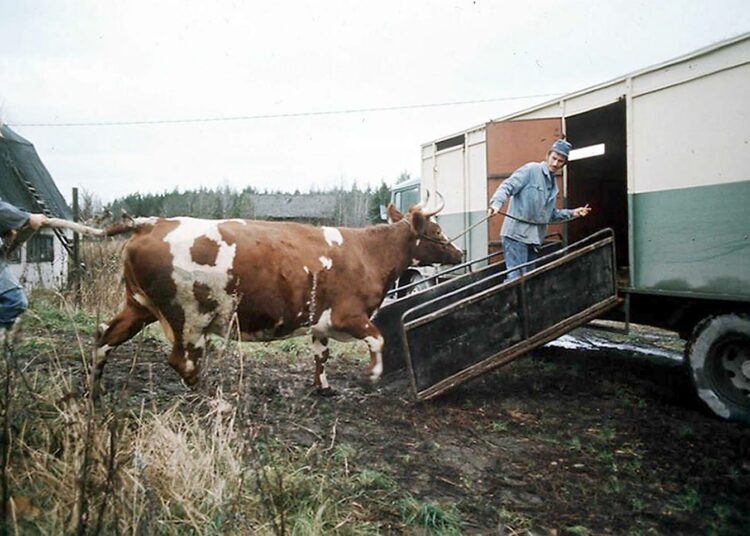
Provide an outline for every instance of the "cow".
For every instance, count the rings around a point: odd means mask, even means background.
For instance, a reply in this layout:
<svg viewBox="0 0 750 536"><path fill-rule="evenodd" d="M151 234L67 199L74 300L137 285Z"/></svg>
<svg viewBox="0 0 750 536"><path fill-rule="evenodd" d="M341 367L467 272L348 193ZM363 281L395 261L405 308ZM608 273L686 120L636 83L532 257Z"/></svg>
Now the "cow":
<svg viewBox="0 0 750 536"><path fill-rule="evenodd" d="M96 386L111 351L157 320L173 347L168 362L189 387L199 380L199 360L205 350L208 334L225 335L235 314L243 341L266 341L308 334L312 339L315 365L314 384L318 393L332 394L325 372L329 338L342 341L364 340L370 350L369 376L375 382L382 374L383 337L370 320L392 283L409 265L434 263L453 264L461 262L463 253L444 236L438 224L430 219L444 207L441 197L437 207L429 211L419 203L402 215L391 203L388 208L389 222L364 228L319 227L289 222L272 222L236 219L214 220L187 218L135 218L124 224L114 224L105 230L105 236L133 232L123 250L125 302L121 312L97 330L94 353Z"/></svg>

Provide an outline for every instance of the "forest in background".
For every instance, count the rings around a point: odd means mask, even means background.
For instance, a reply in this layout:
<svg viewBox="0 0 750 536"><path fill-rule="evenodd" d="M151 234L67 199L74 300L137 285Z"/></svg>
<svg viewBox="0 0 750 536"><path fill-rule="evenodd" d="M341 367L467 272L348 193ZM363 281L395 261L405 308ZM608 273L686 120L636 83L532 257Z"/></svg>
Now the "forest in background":
<svg viewBox="0 0 750 536"><path fill-rule="evenodd" d="M292 197L299 196L307 196L311 198L334 197L336 206L332 214L326 214L326 219L334 220L329 223L339 226L360 227L382 222L380 215L380 206L389 204L390 198L390 186L383 180L377 188L368 187L360 188L355 181L350 188L338 187L326 190L317 190L306 193L295 192L259 191L251 186L236 190L227 186L216 188L201 188L197 190L175 191L156 194L147 194L135 193L115 200L108 204L101 203L93 193L84 191L79 195L80 220L87 221L108 210L115 218L124 212L133 217L148 216L170 217L183 216L211 219L243 218L250 219L260 219L254 206L259 197L285 195ZM394 182L399 183L412 178L405 171Z"/></svg>

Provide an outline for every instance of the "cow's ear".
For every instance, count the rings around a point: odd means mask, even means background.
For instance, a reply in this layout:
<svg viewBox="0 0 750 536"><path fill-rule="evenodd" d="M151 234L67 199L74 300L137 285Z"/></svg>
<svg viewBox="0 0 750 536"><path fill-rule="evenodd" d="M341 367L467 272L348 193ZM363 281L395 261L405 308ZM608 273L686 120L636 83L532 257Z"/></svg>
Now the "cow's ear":
<svg viewBox="0 0 750 536"><path fill-rule="evenodd" d="M427 222L427 217L419 210L410 210L411 225L414 231L419 235L423 235Z"/></svg>
<svg viewBox="0 0 750 536"><path fill-rule="evenodd" d="M404 217L402 213L397 209L393 203L390 203L387 208L388 220L391 223L395 223L401 221Z"/></svg>

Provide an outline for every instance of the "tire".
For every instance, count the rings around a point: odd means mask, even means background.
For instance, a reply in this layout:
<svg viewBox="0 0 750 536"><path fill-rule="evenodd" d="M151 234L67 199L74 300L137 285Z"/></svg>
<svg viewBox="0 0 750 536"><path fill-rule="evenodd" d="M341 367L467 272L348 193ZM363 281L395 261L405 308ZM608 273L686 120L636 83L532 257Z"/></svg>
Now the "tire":
<svg viewBox="0 0 750 536"><path fill-rule="evenodd" d="M399 297L404 297L409 295L429 288L434 285L433 280L426 280L422 275L422 274L416 271L409 271L402 276L400 286L404 286L421 281L425 281L423 283L419 284L414 287L404 291L399 292Z"/></svg>
<svg viewBox="0 0 750 536"><path fill-rule="evenodd" d="M686 349L686 361L690 368L693 381L698 396L715 414L725 419L750 424L750 316L742 314L724 314L706 318L696 325Z"/></svg>

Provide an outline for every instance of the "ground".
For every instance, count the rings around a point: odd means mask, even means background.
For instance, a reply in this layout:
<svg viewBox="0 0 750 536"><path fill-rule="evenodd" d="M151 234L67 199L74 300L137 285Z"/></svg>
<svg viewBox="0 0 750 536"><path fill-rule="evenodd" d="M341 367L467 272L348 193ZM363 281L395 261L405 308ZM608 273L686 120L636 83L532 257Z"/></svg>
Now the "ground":
<svg viewBox="0 0 750 536"><path fill-rule="evenodd" d="M302 338L271 344L245 345L243 363L216 358L207 363L203 389L236 389L240 366L244 377L242 418L250 420L262 436L280 444L308 449L316 445L337 449L345 470L370 475L422 503L439 505L439 511L455 517L455 534L745 534L750 520L750 429L719 420L705 410L693 396L690 380L680 361L669 357L680 351L681 342L667 334L638 329L630 335L606 335L583 328L554 346L547 346L429 403L416 402L406 376L387 378L373 386L366 378L366 345L334 345L327 372L337 396L321 397L313 392L311 348ZM140 337L115 351L105 374L105 388L116 391L128 377L132 404L160 404L191 393L167 365L168 345L154 334ZM382 508L377 521L380 533L412 534L387 506ZM609 345L569 344L606 337ZM133 374L128 375L132 354L138 356Z"/></svg>

